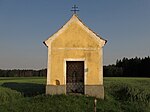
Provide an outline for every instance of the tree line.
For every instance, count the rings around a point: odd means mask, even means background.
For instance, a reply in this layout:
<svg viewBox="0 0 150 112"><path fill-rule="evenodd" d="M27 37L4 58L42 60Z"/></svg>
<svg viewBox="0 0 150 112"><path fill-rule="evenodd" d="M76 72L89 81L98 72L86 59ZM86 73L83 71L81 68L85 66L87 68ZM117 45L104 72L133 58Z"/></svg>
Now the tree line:
<svg viewBox="0 0 150 112"><path fill-rule="evenodd" d="M38 76L42 76L46 77L47 70L46 69L36 70L21 70L17 69L11 70L1 70L0 68L0 77L27 77Z"/></svg>
<svg viewBox="0 0 150 112"><path fill-rule="evenodd" d="M117 59L116 64L105 66L104 67L104 76L109 77L150 77L150 58L149 56L144 58L139 58L137 57L129 59L124 57L122 60L118 60Z"/></svg>
<svg viewBox="0 0 150 112"><path fill-rule="evenodd" d="M116 61L116 64L106 66L102 67L105 69L103 69L104 73L104 77L150 77L150 58L149 56L144 58L139 58L137 57L129 59L124 57L123 59L119 60ZM21 70L17 69L11 70L4 70L0 69L0 77L27 77L38 76L42 76L46 77L47 73L47 69L35 70Z"/></svg>

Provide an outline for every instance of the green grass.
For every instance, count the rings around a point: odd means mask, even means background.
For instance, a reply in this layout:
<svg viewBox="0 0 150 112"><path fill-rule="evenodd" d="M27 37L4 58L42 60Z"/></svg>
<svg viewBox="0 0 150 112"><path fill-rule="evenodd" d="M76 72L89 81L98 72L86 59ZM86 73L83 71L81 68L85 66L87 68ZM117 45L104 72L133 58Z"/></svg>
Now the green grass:
<svg viewBox="0 0 150 112"><path fill-rule="evenodd" d="M31 83L44 84L46 83L46 77L0 77L0 85L6 82L11 82L24 83Z"/></svg>
<svg viewBox="0 0 150 112"><path fill-rule="evenodd" d="M0 78L0 112L93 112L94 110L94 100L95 98L82 95L45 95L45 88L46 78L40 77L9 77L5 78ZM97 112L150 112L150 78L112 78L106 77L108 78L104 78L105 94L105 100L97 99Z"/></svg>

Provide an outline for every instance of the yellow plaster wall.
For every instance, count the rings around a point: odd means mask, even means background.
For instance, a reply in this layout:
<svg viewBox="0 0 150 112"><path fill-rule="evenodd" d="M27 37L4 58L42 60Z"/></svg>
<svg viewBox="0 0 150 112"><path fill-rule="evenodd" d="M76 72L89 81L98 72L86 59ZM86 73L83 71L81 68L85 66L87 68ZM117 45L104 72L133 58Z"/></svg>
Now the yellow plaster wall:
<svg viewBox="0 0 150 112"><path fill-rule="evenodd" d="M48 66L50 77L47 82L50 82L47 84L54 85L56 84L56 80L60 80L60 85L64 85L66 83L65 72L65 59L85 59L86 68L85 73L85 81L86 85L103 85L102 66L102 48L100 47L101 45L83 29L80 25L75 22L74 22L70 24L70 26L56 38L52 41L51 46L50 44L51 47L48 52L50 52L48 56L48 60L49 58L48 64L51 64L51 66Z"/></svg>
<svg viewBox="0 0 150 112"><path fill-rule="evenodd" d="M65 59L85 59L86 67L85 69L88 70L84 72L87 72L86 75L86 85L93 85L102 84L102 76L100 80L100 73L98 72L102 71L100 66L99 66L101 62L100 63L99 53L98 49L97 51L92 51L76 50L54 50L53 52L52 50L51 61L52 64L51 69L51 79L50 77L51 81L50 80L51 84L55 85L55 80L59 80L61 85L65 84L65 69L64 62L65 64Z"/></svg>
<svg viewBox="0 0 150 112"><path fill-rule="evenodd" d="M72 22L65 31L58 36L52 43L52 48L65 48L63 47L72 48L76 47L89 48L95 48L99 47L99 43L89 35L90 34L86 32L78 23L74 22Z"/></svg>

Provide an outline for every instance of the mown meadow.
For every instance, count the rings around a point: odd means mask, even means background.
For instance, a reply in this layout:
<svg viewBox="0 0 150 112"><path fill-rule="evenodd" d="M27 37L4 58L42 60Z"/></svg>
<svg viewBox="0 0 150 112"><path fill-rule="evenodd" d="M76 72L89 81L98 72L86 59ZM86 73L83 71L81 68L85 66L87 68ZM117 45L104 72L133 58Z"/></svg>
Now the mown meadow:
<svg viewBox="0 0 150 112"><path fill-rule="evenodd" d="M0 112L94 112L94 97L87 96L81 95L45 95L45 88L46 78L44 77L0 77ZM97 112L150 112L150 78L114 78L106 77L108 78L104 78L105 96L105 100L97 99Z"/></svg>

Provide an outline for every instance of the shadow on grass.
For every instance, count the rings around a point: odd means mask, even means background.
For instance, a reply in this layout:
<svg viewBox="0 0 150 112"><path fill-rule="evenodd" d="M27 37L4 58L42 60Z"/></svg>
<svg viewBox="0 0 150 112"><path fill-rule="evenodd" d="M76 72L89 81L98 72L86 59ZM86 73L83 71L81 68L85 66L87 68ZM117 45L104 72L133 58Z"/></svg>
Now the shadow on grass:
<svg viewBox="0 0 150 112"><path fill-rule="evenodd" d="M15 90L19 92L21 92L22 95L26 97L30 97L38 95L45 93L45 85L43 84L27 83L19 83L13 82L9 82L7 83L3 83L1 86L9 88L13 90Z"/></svg>

